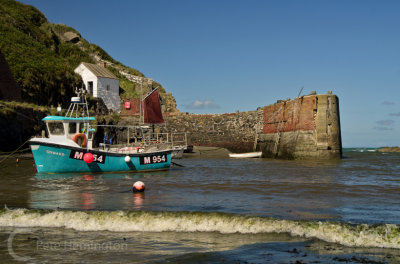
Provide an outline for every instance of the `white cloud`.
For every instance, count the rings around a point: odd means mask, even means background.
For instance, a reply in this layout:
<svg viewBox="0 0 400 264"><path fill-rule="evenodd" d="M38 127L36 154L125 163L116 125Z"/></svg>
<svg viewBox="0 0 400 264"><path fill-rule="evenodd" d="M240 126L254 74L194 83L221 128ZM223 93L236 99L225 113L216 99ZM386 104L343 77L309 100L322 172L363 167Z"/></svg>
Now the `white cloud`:
<svg viewBox="0 0 400 264"><path fill-rule="evenodd" d="M185 105L186 108L191 109L219 109L220 107L220 106L216 104L211 100L199 101L201 100L196 100L191 104L189 105Z"/></svg>

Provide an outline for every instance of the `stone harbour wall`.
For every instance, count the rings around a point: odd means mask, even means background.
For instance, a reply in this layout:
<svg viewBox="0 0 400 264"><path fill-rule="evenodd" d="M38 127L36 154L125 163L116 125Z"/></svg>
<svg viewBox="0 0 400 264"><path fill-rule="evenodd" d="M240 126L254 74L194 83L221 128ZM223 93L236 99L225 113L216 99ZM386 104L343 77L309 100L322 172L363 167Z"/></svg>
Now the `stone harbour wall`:
<svg viewBox="0 0 400 264"><path fill-rule="evenodd" d="M335 158L341 158L342 152L340 126L339 101L336 95L330 93L321 95L310 95L297 98L293 100L279 101L276 104L264 107L264 113L263 132L259 137L257 144L257 149L262 150L264 157L272 157L293 159L312 158L328 159Z"/></svg>
<svg viewBox="0 0 400 264"><path fill-rule="evenodd" d="M170 132L186 132L187 134L188 144L195 145L208 146L225 147L234 152L243 151L253 151L256 134L256 132L260 129L262 124L263 110L261 109L256 111L241 112L226 114L200 115L179 113L178 115L171 115L165 118L166 122L166 129Z"/></svg>
<svg viewBox="0 0 400 264"><path fill-rule="evenodd" d="M230 113L231 114L197 115L180 113L166 117L166 131L171 132L187 132L188 144L206 146L224 147L233 152L247 152L257 150L263 152L263 157L291 159L336 159L341 158L342 152L340 127L339 100L337 96L328 91L328 94L313 94L300 97L290 100L278 100L275 104L269 105L255 111Z"/></svg>

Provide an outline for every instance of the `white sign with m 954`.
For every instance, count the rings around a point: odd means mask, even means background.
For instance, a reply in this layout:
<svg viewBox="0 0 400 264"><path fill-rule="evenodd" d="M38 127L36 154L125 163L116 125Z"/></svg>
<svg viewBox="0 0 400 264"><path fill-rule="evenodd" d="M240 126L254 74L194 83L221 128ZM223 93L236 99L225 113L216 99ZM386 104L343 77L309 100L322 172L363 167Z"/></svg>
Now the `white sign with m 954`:
<svg viewBox="0 0 400 264"><path fill-rule="evenodd" d="M167 156L164 154L160 155L156 155L142 156L138 157L140 158L140 164L143 165L158 163L162 163L167 162Z"/></svg>
<svg viewBox="0 0 400 264"><path fill-rule="evenodd" d="M84 154L87 152L75 150L71 150L69 158L80 160L83 160ZM93 162L100 163L104 164L106 159L105 155L101 154L92 153L93 157Z"/></svg>

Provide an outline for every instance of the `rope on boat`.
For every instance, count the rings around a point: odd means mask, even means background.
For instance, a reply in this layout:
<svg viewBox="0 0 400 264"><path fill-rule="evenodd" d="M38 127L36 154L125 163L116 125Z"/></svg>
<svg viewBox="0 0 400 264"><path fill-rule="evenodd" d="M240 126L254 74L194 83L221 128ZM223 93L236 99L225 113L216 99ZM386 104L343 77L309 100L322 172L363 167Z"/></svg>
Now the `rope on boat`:
<svg viewBox="0 0 400 264"><path fill-rule="evenodd" d="M179 167L186 167L183 165L181 165L177 163L171 161L171 165L172 164Z"/></svg>
<svg viewBox="0 0 400 264"><path fill-rule="evenodd" d="M11 152L7 152L11 154L8 154L7 156L0 160L0 164L1 163L5 160L10 157L15 153L30 140L32 137L31 137L27 140L15 150ZM29 149L28 147L27 149Z"/></svg>
<svg viewBox="0 0 400 264"><path fill-rule="evenodd" d="M29 147L27 148L16 151L18 153L22 153L27 151L31 149ZM12 153L15 151L10 151L8 152L0 152L0 156L1 156Z"/></svg>

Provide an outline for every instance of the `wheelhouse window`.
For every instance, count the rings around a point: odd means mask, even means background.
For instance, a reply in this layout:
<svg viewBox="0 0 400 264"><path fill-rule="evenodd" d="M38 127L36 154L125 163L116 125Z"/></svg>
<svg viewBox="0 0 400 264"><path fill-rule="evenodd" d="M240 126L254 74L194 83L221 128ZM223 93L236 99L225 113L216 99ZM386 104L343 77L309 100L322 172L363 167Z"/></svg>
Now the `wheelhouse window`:
<svg viewBox="0 0 400 264"><path fill-rule="evenodd" d="M49 122L48 125L49 130L50 134L55 135L64 135L64 127L62 122Z"/></svg>
<svg viewBox="0 0 400 264"><path fill-rule="evenodd" d="M77 130L76 131L77 125L76 123L69 123L69 132L68 130L69 134L75 134Z"/></svg>

